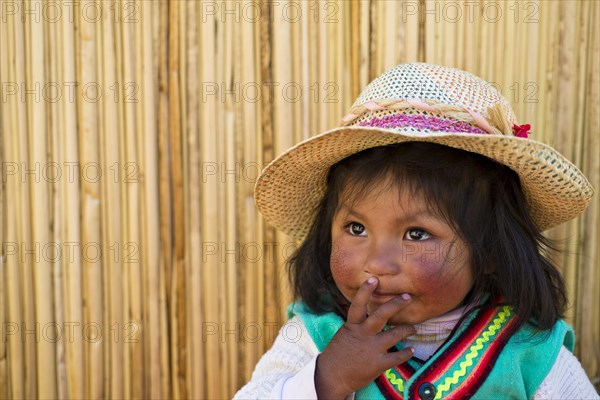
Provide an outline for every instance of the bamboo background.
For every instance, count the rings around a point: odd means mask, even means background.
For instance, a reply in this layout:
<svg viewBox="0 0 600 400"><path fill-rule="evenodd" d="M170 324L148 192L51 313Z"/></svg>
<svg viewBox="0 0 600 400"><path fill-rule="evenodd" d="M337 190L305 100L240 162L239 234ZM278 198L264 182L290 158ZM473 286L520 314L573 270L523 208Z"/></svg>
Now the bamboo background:
<svg viewBox="0 0 600 400"><path fill-rule="evenodd" d="M291 299L283 264L297 244L262 221L253 204L253 184L261 168L285 149L303 139L337 125L363 87L383 71L401 62L422 61L461 67L495 83L514 106L521 123L532 123L533 138L550 143L583 170L598 191L600 187L600 4L596 1L277 1L153 1L129 0L53 2L0 0L0 89L2 273L0 280L0 397L14 398L228 398L248 380L258 358L268 348L285 319L284 308ZM568 251L557 260L567 278L571 303L567 319L576 328L578 357L595 384L600 385L600 202L598 194L584 215L547 233L562 240Z"/></svg>

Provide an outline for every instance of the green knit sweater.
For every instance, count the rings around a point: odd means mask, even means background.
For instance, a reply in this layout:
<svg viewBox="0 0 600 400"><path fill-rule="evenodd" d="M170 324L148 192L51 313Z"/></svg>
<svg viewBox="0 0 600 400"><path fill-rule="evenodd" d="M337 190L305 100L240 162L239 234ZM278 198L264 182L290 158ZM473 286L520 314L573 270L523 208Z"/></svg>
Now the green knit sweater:
<svg viewBox="0 0 600 400"><path fill-rule="evenodd" d="M563 321L558 321L550 332L539 332L527 324L516 331L512 327L515 321L511 307L487 308L472 314L463 326L459 329L425 362L414 358L405 363L387 371L375 381L356 392L356 399L421 399L425 400L459 398L490 399L531 398L552 367L563 344L572 352L574 345L574 334L572 328ZM323 350L344 322L336 313L316 314L300 301L288 306L288 317L295 315L302 320L319 351ZM401 341L396 347L400 350L403 346Z"/></svg>

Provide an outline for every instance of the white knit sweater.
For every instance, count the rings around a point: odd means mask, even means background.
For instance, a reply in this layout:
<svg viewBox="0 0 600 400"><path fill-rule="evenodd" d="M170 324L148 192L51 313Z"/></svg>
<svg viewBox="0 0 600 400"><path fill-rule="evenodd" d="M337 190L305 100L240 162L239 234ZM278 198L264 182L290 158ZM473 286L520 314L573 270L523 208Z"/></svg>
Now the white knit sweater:
<svg viewBox="0 0 600 400"><path fill-rule="evenodd" d="M263 355L257 364L250 381L235 394L234 399L317 399L314 381L314 376L316 361L319 352L300 318L295 316L282 327L271 349ZM568 349L562 347L554 365L534 395L533 399L600 399L577 359ZM417 356L421 358L428 358L445 339L439 336L432 341L409 340L409 345L415 347Z"/></svg>

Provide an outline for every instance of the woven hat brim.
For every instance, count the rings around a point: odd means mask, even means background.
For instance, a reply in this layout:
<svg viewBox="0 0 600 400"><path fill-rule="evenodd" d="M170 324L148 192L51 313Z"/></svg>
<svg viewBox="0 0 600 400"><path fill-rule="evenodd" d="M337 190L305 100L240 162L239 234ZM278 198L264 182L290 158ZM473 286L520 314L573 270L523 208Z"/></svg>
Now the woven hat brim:
<svg viewBox="0 0 600 400"><path fill-rule="evenodd" d="M533 140L501 135L436 132L425 134L418 134L389 129L349 126L335 128L297 144L271 162L262 172L255 185L255 200L258 208L269 223L298 240L303 240L311 227L316 209L326 190L326 179L330 167L342 159L366 149L390 144L414 141L436 143L484 155L510 167L519 175L523 189L533 220L542 231L554 227L575 217L585 210L594 193L594 189L579 169L550 146Z"/></svg>

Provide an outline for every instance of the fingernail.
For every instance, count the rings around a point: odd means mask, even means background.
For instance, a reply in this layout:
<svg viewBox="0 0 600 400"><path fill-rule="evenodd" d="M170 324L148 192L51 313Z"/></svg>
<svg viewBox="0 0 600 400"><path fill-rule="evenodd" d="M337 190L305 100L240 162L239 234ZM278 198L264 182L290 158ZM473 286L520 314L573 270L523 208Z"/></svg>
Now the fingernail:
<svg viewBox="0 0 600 400"><path fill-rule="evenodd" d="M407 301L411 299L411 296L407 293L405 293L401 295L402 298Z"/></svg>
<svg viewBox="0 0 600 400"><path fill-rule="evenodd" d="M409 348L412 354L414 355L416 351L415 348L411 347Z"/></svg>
<svg viewBox="0 0 600 400"><path fill-rule="evenodd" d="M367 279L367 283L373 285L371 284L375 284L377 281L378 280L374 277L372 276Z"/></svg>

